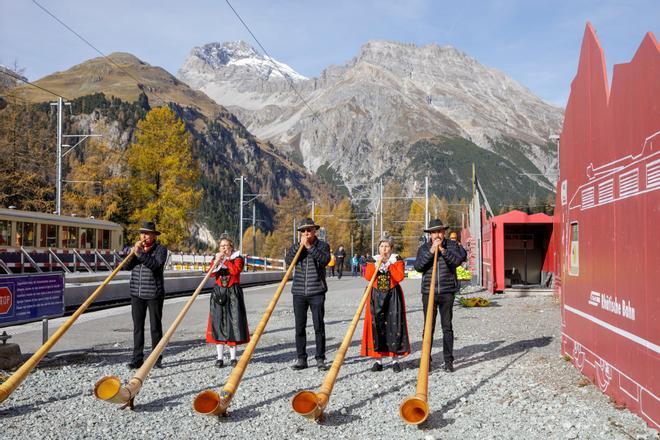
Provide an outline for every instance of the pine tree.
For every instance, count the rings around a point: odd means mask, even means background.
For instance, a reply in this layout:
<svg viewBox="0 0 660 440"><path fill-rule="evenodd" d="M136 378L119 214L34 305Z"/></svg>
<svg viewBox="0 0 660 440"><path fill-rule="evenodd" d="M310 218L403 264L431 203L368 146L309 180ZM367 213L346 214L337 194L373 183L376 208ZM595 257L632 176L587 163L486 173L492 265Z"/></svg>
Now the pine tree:
<svg viewBox="0 0 660 440"><path fill-rule="evenodd" d="M146 220L155 220L162 233L160 240L166 245L180 245L189 235L189 226L193 219L193 214L201 198L201 191L197 186L200 172L198 163L192 157L192 138L186 131L184 123L168 107L159 107L148 112L144 120L139 121L136 142L129 147L128 158L130 192L134 210L129 219L136 231L140 222Z"/></svg>

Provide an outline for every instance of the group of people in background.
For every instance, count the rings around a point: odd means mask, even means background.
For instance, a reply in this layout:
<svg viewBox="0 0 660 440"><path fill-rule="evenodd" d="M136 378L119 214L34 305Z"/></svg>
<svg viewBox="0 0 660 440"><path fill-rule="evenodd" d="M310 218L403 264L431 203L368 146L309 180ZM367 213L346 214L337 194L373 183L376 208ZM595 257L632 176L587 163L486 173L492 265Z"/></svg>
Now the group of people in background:
<svg viewBox="0 0 660 440"><path fill-rule="evenodd" d="M405 276L404 261L395 252L392 239L382 238L378 244L378 253L375 257L354 255L350 260L352 276L359 274L367 280L375 279L366 308L360 355L375 359L370 371L383 371L383 358L391 358L392 371L399 373L402 369L398 359L411 353L406 314L406 303L401 284ZM325 301L328 288L326 280L327 271L341 279L347 254L341 244L334 253L326 242L317 238L316 233L320 226L309 217L299 223L300 241L289 248L284 261L289 266L300 248L300 254L296 262L291 290L295 323L296 362L291 366L296 371L308 368L306 333L308 314L311 310L315 339L315 364L320 371L326 370ZM240 276L245 262L228 236L223 235L218 242L219 251L215 254L211 268L215 284L211 295L206 337L207 342L216 345L217 358L215 362L217 367L224 367L225 345L229 352L229 364L233 366L237 363L236 346L249 342L250 335L244 298L240 283ZM130 284L134 329L134 349L129 368L139 368L143 363L144 339L144 322L148 310L150 318L152 347L156 346L162 335L162 314L164 295L163 271L168 251L155 239L160 233L153 222L145 222L140 230L140 239L133 248L135 256L127 265L131 272ZM432 329L435 334L436 317L439 313L443 336L444 370L454 372L452 312L455 296L459 289L455 268L466 260L467 254L458 241L445 238L445 228L439 219L434 219L424 231L430 238L419 247L414 266L415 270L422 273L421 296L425 319L430 290L434 253L438 253ZM162 358L154 366L162 369Z"/></svg>

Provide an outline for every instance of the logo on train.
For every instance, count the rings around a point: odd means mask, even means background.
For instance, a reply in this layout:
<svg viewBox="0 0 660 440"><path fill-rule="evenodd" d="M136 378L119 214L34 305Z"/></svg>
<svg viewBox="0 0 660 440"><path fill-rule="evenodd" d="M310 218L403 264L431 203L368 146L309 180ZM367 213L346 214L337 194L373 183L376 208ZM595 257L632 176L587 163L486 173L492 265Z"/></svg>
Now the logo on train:
<svg viewBox="0 0 660 440"><path fill-rule="evenodd" d="M12 302L13 300L11 290L7 287L0 287L0 315L7 314L11 310L12 306Z"/></svg>

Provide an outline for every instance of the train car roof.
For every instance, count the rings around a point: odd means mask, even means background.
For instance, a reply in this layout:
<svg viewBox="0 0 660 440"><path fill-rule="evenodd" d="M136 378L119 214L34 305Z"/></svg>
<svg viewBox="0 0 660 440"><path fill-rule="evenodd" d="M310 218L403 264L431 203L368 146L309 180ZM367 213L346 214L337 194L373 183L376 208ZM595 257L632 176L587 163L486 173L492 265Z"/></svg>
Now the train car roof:
<svg viewBox="0 0 660 440"><path fill-rule="evenodd" d="M20 220L24 219L39 222L45 222L57 224L71 224L94 227L102 227L108 229L122 230L122 226L116 223L104 220L93 219L89 218L60 215L12 209L0 208L0 218L4 218L9 217L15 220Z"/></svg>

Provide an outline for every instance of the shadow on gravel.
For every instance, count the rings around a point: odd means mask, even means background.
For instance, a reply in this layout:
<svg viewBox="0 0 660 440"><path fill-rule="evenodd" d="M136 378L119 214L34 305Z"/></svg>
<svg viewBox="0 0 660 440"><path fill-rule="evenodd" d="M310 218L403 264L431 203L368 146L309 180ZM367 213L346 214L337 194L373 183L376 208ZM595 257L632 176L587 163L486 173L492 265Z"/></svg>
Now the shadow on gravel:
<svg viewBox="0 0 660 440"><path fill-rule="evenodd" d="M518 341L488 352L480 356L471 358L463 359L458 358L455 362L455 368L468 368L479 363L494 360L506 356L514 355L521 352L527 352L528 349L533 348L539 348L549 345L554 338L550 336L544 336L538 338Z"/></svg>
<svg viewBox="0 0 660 440"><path fill-rule="evenodd" d="M39 409L44 405L55 402L63 401L75 398L81 396L81 391L63 396L54 396L44 400L39 400L29 404L15 406L11 406L10 398L3 404L4 408L0 412L0 418L6 418L22 416Z"/></svg>
<svg viewBox="0 0 660 440"><path fill-rule="evenodd" d="M485 378L461 395L449 401L440 409L430 413L428 419L420 426L421 430L441 429L454 423L455 419L444 419L443 414L452 409L464 398L466 399L473 394L486 383L490 380L499 375L526 354L528 349L524 348L520 354L491 375Z"/></svg>

